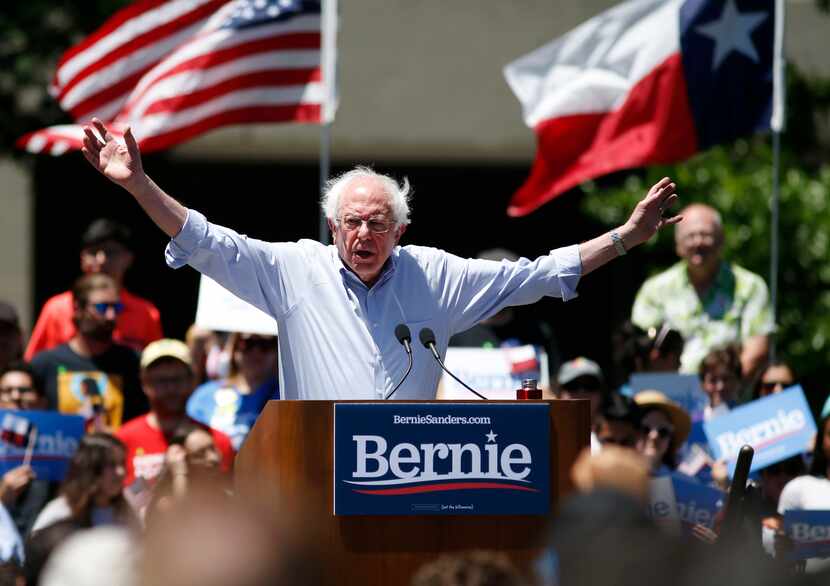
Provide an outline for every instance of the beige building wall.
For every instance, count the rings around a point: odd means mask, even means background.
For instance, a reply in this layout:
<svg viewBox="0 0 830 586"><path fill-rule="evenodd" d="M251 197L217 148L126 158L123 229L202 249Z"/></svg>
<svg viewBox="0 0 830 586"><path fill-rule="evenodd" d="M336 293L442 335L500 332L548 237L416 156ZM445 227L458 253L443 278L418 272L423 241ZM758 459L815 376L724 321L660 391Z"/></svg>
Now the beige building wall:
<svg viewBox="0 0 830 586"><path fill-rule="evenodd" d="M31 304L33 297L33 247L34 235L32 222L33 214L33 199L31 195L31 182L28 168L8 159L0 159L0 298L13 304L18 310L23 328L28 334L32 318Z"/></svg>

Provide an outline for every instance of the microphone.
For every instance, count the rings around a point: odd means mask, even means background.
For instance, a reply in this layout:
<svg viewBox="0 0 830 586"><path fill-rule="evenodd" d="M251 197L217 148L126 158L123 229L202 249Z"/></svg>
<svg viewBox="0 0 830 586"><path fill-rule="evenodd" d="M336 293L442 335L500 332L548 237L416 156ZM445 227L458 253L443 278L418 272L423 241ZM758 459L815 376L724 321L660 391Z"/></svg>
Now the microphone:
<svg viewBox="0 0 830 586"><path fill-rule="evenodd" d="M407 354L408 360L408 368L401 379L392 390L383 400L387 400L394 394L410 374L413 366L413 359L411 343L411 333L409 328L405 324L401 323L396 326L394 332L395 336L400 344L402 344Z"/></svg>
<svg viewBox="0 0 830 586"><path fill-rule="evenodd" d="M436 340L434 332L429 328L422 328L419 333L419 338L424 347L431 351L433 358L437 361L441 368L455 380L468 390L480 398L486 400L488 399L477 392L457 377L444 366L436 347Z"/></svg>

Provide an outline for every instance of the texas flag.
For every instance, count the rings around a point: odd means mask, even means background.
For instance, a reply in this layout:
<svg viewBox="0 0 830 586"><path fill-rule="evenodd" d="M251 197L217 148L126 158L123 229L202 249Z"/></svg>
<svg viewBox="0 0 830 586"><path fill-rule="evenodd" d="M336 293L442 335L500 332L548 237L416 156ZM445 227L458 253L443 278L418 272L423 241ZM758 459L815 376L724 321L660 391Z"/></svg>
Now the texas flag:
<svg viewBox="0 0 830 586"><path fill-rule="evenodd" d="M666 164L684 160L700 150L769 128L772 103L772 80L774 0L629 0L592 18L570 32L506 66L504 72L508 83L522 104L524 121L537 133L537 154L528 180L513 196L507 214L521 217L578 184L610 172L652 164Z"/></svg>

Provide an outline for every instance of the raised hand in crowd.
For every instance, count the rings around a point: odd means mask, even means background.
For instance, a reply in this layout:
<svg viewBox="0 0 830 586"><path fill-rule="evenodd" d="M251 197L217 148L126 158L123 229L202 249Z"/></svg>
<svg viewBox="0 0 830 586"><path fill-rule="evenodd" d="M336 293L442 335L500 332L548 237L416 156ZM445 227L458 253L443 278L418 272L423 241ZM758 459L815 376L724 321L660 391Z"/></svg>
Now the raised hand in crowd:
<svg viewBox="0 0 830 586"><path fill-rule="evenodd" d="M13 506L20 495L36 476L31 466L26 465L22 465L14 468L5 473L0 480L0 502L7 508Z"/></svg>

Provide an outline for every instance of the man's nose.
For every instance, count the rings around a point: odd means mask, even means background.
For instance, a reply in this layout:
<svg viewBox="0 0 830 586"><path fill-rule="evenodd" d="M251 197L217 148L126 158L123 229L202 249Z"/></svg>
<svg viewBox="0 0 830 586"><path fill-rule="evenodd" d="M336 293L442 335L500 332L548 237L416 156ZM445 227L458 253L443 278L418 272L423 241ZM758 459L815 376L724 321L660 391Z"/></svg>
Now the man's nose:
<svg viewBox="0 0 830 586"><path fill-rule="evenodd" d="M368 221L362 221L358 229L358 236L363 239L370 237L371 232L368 225Z"/></svg>
<svg viewBox="0 0 830 586"><path fill-rule="evenodd" d="M117 314L116 309L114 305L108 305L105 313L105 317L109 320L113 320L113 321L117 318Z"/></svg>

